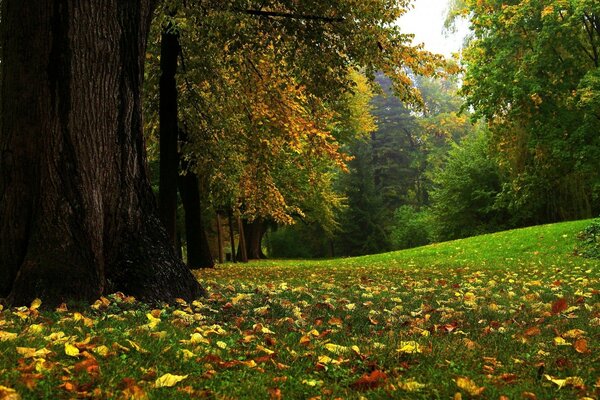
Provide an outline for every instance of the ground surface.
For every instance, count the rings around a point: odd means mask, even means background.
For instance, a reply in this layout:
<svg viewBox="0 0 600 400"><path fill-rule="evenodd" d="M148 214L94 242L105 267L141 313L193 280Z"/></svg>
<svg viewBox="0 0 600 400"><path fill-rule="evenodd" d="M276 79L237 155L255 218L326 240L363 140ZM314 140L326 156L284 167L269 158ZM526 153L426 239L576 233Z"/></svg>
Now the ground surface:
<svg viewBox="0 0 600 400"><path fill-rule="evenodd" d="M226 265L197 275L210 294L210 298L190 304L173 304L158 309L144 306L125 296L112 295L90 307L43 311L36 306L0 311L0 399L72 398L76 397L158 399L197 398L389 398L594 399L600 398L600 262L573 256L575 236L588 222L581 221L501 233L383 255L315 262L295 261L269 261L236 266Z"/></svg>

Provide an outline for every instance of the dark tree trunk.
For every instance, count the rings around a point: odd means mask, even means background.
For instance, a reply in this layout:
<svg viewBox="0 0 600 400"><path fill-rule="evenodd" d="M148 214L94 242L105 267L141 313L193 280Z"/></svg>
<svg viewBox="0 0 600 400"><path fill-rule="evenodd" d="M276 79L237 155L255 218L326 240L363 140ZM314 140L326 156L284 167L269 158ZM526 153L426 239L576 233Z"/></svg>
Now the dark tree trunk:
<svg viewBox="0 0 600 400"><path fill-rule="evenodd" d="M173 26L169 23L164 29L161 36L161 56L160 65L161 73L159 85L159 119L160 123L159 136L160 156L159 179L159 211L166 228L168 237L173 245L175 245L177 210L177 193L179 165L178 144L178 101L176 81L177 66L180 49L178 34L173 31Z"/></svg>
<svg viewBox="0 0 600 400"><path fill-rule="evenodd" d="M250 223L244 220L243 224L246 242L246 250L248 259L267 259L266 255L262 252L262 239L266 231L266 223L260 220L256 220Z"/></svg>
<svg viewBox="0 0 600 400"><path fill-rule="evenodd" d="M223 239L223 230L220 216L219 212L216 213L217 231L217 239L219 263L222 264L224 263Z"/></svg>
<svg viewBox="0 0 600 400"><path fill-rule="evenodd" d="M248 262L248 258L247 251L244 228L242 221L242 220L238 215L237 220L237 222L239 235L238 243L239 241L238 256L238 261L244 262L244 263Z"/></svg>
<svg viewBox="0 0 600 400"><path fill-rule="evenodd" d="M142 129L140 96L146 40L152 9L150 1L107 0L102 2L65 0L41 1L3 0L1 32L2 54L0 149L0 296L7 296L12 304L26 304L38 296L49 306L68 300L92 301L102 294L121 291L146 301L168 301L175 298L194 299L204 292L190 272L176 256L160 221L148 178Z"/></svg>
<svg viewBox="0 0 600 400"><path fill-rule="evenodd" d="M237 262L236 252L235 245L235 236L233 222L233 217L232 212L230 209L228 212L228 221L230 238L231 252L231 259L233 263Z"/></svg>
<svg viewBox="0 0 600 400"><path fill-rule="evenodd" d="M186 174L179 176L179 189L185 213L185 226L187 250L187 259L188 267L192 269L205 268L210 268L214 267L214 262L202 221L201 211L200 194L197 175L188 170Z"/></svg>

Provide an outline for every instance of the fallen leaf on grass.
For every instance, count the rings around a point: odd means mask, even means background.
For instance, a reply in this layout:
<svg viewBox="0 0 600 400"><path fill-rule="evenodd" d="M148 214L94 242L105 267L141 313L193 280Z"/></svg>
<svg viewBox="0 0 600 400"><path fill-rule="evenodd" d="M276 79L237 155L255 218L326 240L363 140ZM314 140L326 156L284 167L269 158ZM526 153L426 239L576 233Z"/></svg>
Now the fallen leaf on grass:
<svg viewBox="0 0 600 400"><path fill-rule="evenodd" d="M14 389L10 388L0 385L0 400L20 400L21 398L20 396Z"/></svg>
<svg viewBox="0 0 600 400"><path fill-rule="evenodd" d="M417 342L413 341L400 341L399 347L396 352L409 354L418 353L422 353L422 351L421 347Z"/></svg>
<svg viewBox="0 0 600 400"><path fill-rule="evenodd" d="M25 358L31 358L38 357L45 358L49 353L50 355L51 351L45 348L44 348L37 350L35 348L21 347L16 347L16 349L17 353L21 355Z"/></svg>
<svg viewBox="0 0 600 400"><path fill-rule="evenodd" d="M472 396L478 396L482 394L486 387L480 387L473 381L467 377L459 377L454 380L459 388L465 391Z"/></svg>
<svg viewBox="0 0 600 400"><path fill-rule="evenodd" d="M407 380L398 382L398 387L403 390L410 392L412 392L420 390L426 387L426 385L418 382L411 379Z"/></svg>
<svg viewBox="0 0 600 400"><path fill-rule="evenodd" d="M573 345L574 349L579 353L588 353L589 351L587 344L587 341L584 339L578 339Z"/></svg>
<svg viewBox="0 0 600 400"><path fill-rule="evenodd" d="M188 378L189 375L182 375L184 376L175 375L168 373L156 379L155 383L155 387L157 388L164 387L172 387L176 385L177 383L182 381Z"/></svg>
<svg viewBox="0 0 600 400"><path fill-rule="evenodd" d="M559 299L555 301L552 305L552 313L554 314L558 314L564 311L569 307L565 298L559 298Z"/></svg>
<svg viewBox="0 0 600 400"><path fill-rule="evenodd" d="M566 332L561 335L563 338L572 339L576 339L586 335L586 332L580 329L572 329Z"/></svg>
<svg viewBox="0 0 600 400"><path fill-rule="evenodd" d="M76 357L80 355L80 352L78 348L71 344L67 343L65 343L64 350L66 355L73 357Z"/></svg>
<svg viewBox="0 0 600 400"><path fill-rule="evenodd" d="M3 341L14 340L17 338L17 334L15 333L3 331L0 331L0 341Z"/></svg>
<svg viewBox="0 0 600 400"><path fill-rule="evenodd" d="M383 371L375 370L370 373L362 375L359 379L350 385L353 389L358 390L369 390L380 386L384 384L387 380L387 376Z"/></svg>
<svg viewBox="0 0 600 400"><path fill-rule="evenodd" d="M575 376L562 379L553 377L548 374L544 375L545 378L558 386L558 390L566 386L571 386L575 388L582 389L586 386L582 378Z"/></svg>

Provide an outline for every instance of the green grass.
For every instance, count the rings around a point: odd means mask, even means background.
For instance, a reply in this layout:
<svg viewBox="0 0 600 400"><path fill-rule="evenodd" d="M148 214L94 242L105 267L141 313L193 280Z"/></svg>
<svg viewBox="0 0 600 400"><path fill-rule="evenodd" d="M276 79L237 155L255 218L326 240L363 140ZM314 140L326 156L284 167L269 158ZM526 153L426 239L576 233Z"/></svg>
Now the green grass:
<svg viewBox="0 0 600 400"><path fill-rule="evenodd" d="M107 305L75 313L11 309L0 313L0 331L16 333L17 338L0 341L0 385L15 389L23 399L88 397L169 399L188 398L299 398L450 399L458 392L465 398L528 398L549 399L599 398L600 392L600 261L573 256L576 234L590 221L579 221L510 231L381 255L320 261L268 261L239 265L226 265L197 274L211 297L189 305L173 304L156 310L112 296ZM167 373L188 377L173 387L155 388L155 380ZM48 355L27 358L17 352L17 347L50 350ZM83 355L73 357L65 355L65 343L74 344ZM160 319L154 327L147 327L150 312ZM49 337L62 331L67 338Z"/></svg>

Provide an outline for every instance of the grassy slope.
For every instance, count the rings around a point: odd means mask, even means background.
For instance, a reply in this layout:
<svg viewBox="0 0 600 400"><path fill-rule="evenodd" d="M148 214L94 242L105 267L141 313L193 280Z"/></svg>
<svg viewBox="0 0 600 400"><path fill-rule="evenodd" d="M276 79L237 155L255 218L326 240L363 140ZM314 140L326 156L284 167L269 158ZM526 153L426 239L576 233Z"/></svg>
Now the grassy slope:
<svg viewBox="0 0 600 400"><path fill-rule="evenodd" d="M112 299L108 308L82 310L83 318L70 312L45 312L6 310L0 315L0 331L18 333L17 338L0 341L0 384L18 390L23 398L68 398L82 392L101 398L117 398L124 393L145 393L151 398L184 398L205 396L220 398L307 398L317 396L324 398L450 398L460 391L464 399L480 391L483 398L571 398L598 397L600 355L600 262L573 257L574 235L587 224L586 220L505 232L392 253L357 258L320 261L265 261L242 266L227 265L198 275L211 292L211 298L188 306L179 305L153 311L161 320L150 332L139 327L149 322L145 306ZM50 338L50 333L65 332L68 342L96 358L100 373L73 366L87 357L70 357L64 352L65 339ZM190 376L172 388L155 388L155 379L166 373ZM47 356L24 359L16 350L17 346L52 350ZM577 376L560 389L545 376L563 379ZM109 354L98 354L98 346L107 346ZM192 333L201 333L195 341L189 342ZM370 379L359 378L378 370ZM25 386L34 381L32 390Z"/></svg>

